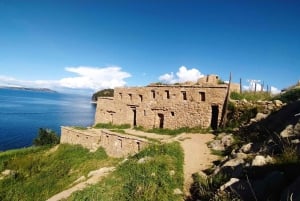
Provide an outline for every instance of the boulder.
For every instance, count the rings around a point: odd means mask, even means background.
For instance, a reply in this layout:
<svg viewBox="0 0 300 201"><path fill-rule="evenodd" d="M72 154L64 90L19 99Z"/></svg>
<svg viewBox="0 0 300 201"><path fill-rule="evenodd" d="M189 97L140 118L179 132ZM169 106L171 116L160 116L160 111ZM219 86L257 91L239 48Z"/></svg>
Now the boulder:
<svg viewBox="0 0 300 201"><path fill-rule="evenodd" d="M224 151L225 149L226 148L222 145L221 140L215 140L211 142L208 144L208 147L214 150L220 151Z"/></svg>
<svg viewBox="0 0 300 201"><path fill-rule="evenodd" d="M232 134L226 135L223 137L222 136L221 143L225 148L229 146L231 146L234 141L233 135Z"/></svg>
<svg viewBox="0 0 300 201"><path fill-rule="evenodd" d="M235 183L239 181L241 181L237 178L231 178L231 179L220 187L219 190L223 191L227 188L231 186Z"/></svg>
<svg viewBox="0 0 300 201"><path fill-rule="evenodd" d="M281 107L283 105L282 101L278 100L274 100L273 102L276 107Z"/></svg>
<svg viewBox="0 0 300 201"><path fill-rule="evenodd" d="M286 137L290 137L294 136L294 126L290 124L291 125L286 126L286 127L282 132L281 130L280 136L286 138Z"/></svg>
<svg viewBox="0 0 300 201"><path fill-rule="evenodd" d="M249 154L253 145L253 143L249 143L244 145L240 148L240 151L247 154L248 152Z"/></svg>
<svg viewBox="0 0 300 201"><path fill-rule="evenodd" d="M252 166L263 166L267 164L272 162L273 161L272 157L269 156L265 157L261 155L257 155L257 157L256 155L252 162Z"/></svg>

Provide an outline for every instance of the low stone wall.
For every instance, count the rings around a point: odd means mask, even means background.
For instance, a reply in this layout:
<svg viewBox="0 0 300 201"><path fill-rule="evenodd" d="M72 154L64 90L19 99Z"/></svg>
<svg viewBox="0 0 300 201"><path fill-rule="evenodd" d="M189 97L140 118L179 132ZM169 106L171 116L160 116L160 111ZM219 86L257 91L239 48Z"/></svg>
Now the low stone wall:
<svg viewBox="0 0 300 201"><path fill-rule="evenodd" d="M102 129L95 129L91 128L91 129L82 130L70 127L61 127L61 138L60 143L65 144L63 143L72 144L78 144L92 151L96 151L99 147L103 147L108 155L114 157L124 157L128 155L134 154L146 147L150 143L145 139L129 135L121 134L112 132L108 130Z"/></svg>

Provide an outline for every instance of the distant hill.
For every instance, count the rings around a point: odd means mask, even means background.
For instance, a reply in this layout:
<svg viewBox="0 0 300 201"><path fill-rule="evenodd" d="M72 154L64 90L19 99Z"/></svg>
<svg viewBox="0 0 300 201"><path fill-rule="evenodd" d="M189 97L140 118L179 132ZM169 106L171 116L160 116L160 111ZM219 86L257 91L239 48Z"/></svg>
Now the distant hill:
<svg viewBox="0 0 300 201"><path fill-rule="evenodd" d="M22 87L16 87L4 86L0 86L0 88L8 89L19 90L34 91L47 92L56 93L58 92L47 88L38 88Z"/></svg>
<svg viewBox="0 0 300 201"><path fill-rule="evenodd" d="M100 97L113 97L114 95L114 89L104 89L102 90L101 90L97 92L92 95L92 101L97 101L97 98Z"/></svg>

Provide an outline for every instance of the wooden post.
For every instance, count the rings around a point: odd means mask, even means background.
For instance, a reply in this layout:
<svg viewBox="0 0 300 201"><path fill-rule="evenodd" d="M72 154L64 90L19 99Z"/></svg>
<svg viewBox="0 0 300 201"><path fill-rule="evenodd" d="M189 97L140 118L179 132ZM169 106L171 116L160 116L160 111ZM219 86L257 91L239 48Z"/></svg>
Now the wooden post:
<svg viewBox="0 0 300 201"><path fill-rule="evenodd" d="M242 95L242 79L240 77L240 92Z"/></svg>
<svg viewBox="0 0 300 201"><path fill-rule="evenodd" d="M220 127L223 128L225 127L227 120L227 110L229 98L230 93L231 77L231 71L230 74L229 81L227 91L225 98L223 107L222 112L221 120L220 123Z"/></svg>

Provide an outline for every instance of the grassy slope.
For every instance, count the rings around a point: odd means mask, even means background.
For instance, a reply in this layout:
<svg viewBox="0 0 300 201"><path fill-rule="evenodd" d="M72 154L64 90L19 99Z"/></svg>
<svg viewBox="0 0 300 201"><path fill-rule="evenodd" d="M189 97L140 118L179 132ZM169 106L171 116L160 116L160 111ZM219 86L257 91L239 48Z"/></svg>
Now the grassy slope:
<svg viewBox="0 0 300 201"><path fill-rule="evenodd" d="M61 191L67 187L78 178L83 175L85 175L90 171L105 166L116 164L117 160L108 158L104 150L100 149L96 153L91 153L86 149L79 146L60 145L57 151L53 152L54 153L49 152L49 148L30 148L0 153L0 172L6 169L13 170L15 173L8 177L0 181L0 200L7 200L11 201L16 200L44 200Z"/></svg>
<svg viewBox="0 0 300 201"><path fill-rule="evenodd" d="M170 143L172 144L153 145L134 156L130 157L127 161L120 165L115 172L113 172L111 176L106 178L96 185L94 185L82 191L80 191L72 195L73 196L67 200L100 200L110 201L120 200L118 201L127 200L143 200L148 201L158 200L162 201L167 200L182 200L182 196L174 195L173 191L177 188L182 189L183 185L183 153L179 143ZM145 163L138 163L138 159L149 157ZM172 176L173 170L175 174Z"/></svg>
<svg viewBox="0 0 300 201"><path fill-rule="evenodd" d="M138 154L129 158L126 162L118 165L121 159L117 159L109 158L101 148L96 153L91 153L86 149L79 146L64 145L60 145L56 151L49 151L50 147L35 147L4 152L0 153L0 172L7 169L13 170L14 174L5 178L0 181L0 200L3 201L25 200L23 201L45 200L57 193L70 187L71 184L82 175L86 176L89 171L112 165L118 166L117 170L110 175L98 184L90 187L83 191L75 193L69 200L182 200L181 196L177 196L172 193L175 188L182 189L183 183L183 153L179 143L170 143L172 144L152 145ZM137 161L147 156L151 158L144 163L138 164ZM172 176L172 170L176 173Z"/></svg>

